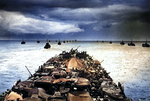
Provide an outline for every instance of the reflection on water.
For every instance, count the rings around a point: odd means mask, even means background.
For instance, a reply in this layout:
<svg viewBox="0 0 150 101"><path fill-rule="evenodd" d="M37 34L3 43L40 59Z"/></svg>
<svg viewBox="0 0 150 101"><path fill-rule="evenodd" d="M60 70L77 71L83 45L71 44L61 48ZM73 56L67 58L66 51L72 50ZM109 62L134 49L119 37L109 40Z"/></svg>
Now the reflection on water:
<svg viewBox="0 0 150 101"><path fill-rule="evenodd" d="M27 79L29 75L29 74L25 67L26 66L30 69L31 73L34 73L36 69L50 58L60 53L64 50L68 51L72 48L77 48L80 44L80 49L79 47L78 51L85 51L95 59L99 60L100 61L105 60L102 62L102 66L109 72L115 83L119 82L123 82L125 91L126 96L131 98L135 101L138 99L143 99L147 100L150 99L150 67L150 48L146 48L142 47L142 43L134 43L137 45L134 47L125 45L123 46L118 43L108 44L110 43L92 42L81 42L61 43L63 44L58 46L56 42L50 42L51 46L51 49L46 50L43 48L45 44L45 42L37 43L33 41L29 42L28 41L25 45L21 45L20 42L16 41L10 42L6 42L2 41L4 42L0 42L0 49L1 47L0 54L1 52L0 59L0 93L4 92L6 89L11 88L13 84L16 80L21 79L22 81Z"/></svg>

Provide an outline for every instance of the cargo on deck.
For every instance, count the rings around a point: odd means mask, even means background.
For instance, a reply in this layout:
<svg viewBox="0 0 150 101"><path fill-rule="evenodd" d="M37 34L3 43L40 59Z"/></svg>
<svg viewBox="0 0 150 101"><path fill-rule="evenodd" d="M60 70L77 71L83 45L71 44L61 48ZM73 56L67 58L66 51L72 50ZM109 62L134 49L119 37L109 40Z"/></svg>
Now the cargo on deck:
<svg viewBox="0 0 150 101"><path fill-rule="evenodd" d="M35 101L132 101L132 99L126 97L123 86L121 83L115 84L112 79L107 72L101 65L101 63L97 60L93 60L91 56L84 51L85 52L80 52L79 53L77 49L71 49L70 52L63 51L62 53L57 56L51 58L46 62L43 65L39 66L38 70L27 79L27 80L23 81L19 80L13 85L12 89L5 92L4 93L0 98L1 99L9 100L11 95L11 100Z"/></svg>

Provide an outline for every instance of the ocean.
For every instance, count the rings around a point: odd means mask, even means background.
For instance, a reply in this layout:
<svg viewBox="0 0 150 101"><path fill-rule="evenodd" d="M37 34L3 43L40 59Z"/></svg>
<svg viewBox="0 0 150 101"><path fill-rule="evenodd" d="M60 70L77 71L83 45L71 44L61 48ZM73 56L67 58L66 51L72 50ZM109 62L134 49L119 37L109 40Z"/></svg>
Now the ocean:
<svg viewBox="0 0 150 101"><path fill-rule="evenodd" d="M126 96L131 98L135 101L150 101L150 46L149 48L145 47L141 47L143 42L135 42L135 46L128 46L127 43L125 45L121 45L117 42L110 44L107 42L101 43L103 42L74 42L62 43L62 45L57 45L57 42L50 42L51 48L49 49L44 49L45 41L38 43L34 40L30 41L26 41L26 44L21 45L21 41L17 40L9 41L1 40L0 43L0 94L7 90L7 89L11 89L11 88L15 82L16 81L20 79L23 81L27 79L30 75L26 68L24 67L26 66L28 67L32 74L38 69L38 67L44 63L50 58L60 53L65 50L66 51L70 51L71 48L77 48L79 45L78 51L85 51L95 59L96 59L103 62L101 64L103 68L105 68L114 81L116 83L120 82L123 83Z"/></svg>

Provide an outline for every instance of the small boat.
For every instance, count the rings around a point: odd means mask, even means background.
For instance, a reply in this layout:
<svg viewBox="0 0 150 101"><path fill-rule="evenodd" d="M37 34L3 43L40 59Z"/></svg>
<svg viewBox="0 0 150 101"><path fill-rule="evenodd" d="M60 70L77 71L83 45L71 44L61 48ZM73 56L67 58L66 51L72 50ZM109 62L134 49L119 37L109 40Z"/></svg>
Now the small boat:
<svg viewBox="0 0 150 101"><path fill-rule="evenodd" d="M61 43L59 39L58 45L61 45Z"/></svg>
<svg viewBox="0 0 150 101"><path fill-rule="evenodd" d="M122 45L126 44L123 42L123 40L119 43Z"/></svg>
<svg viewBox="0 0 150 101"><path fill-rule="evenodd" d="M37 42L38 43L40 43L39 39Z"/></svg>
<svg viewBox="0 0 150 101"><path fill-rule="evenodd" d="M150 47L150 46L147 42L147 39L146 41L143 45L142 43L142 47Z"/></svg>
<svg viewBox="0 0 150 101"><path fill-rule="evenodd" d="M48 40L47 41L47 42L45 46L43 47L46 49L50 48L51 47Z"/></svg>
<svg viewBox="0 0 150 101"><path fill-rule="evenodd" d="M132 41L132 39L130 43L128 43L128 46L135 46L135 45Z"/></svg>
<svg viewBox="0 0 150 101"><path fill-rule="evenodd" d="M25 44L26 42L22 40L21 44Z"/></svg>

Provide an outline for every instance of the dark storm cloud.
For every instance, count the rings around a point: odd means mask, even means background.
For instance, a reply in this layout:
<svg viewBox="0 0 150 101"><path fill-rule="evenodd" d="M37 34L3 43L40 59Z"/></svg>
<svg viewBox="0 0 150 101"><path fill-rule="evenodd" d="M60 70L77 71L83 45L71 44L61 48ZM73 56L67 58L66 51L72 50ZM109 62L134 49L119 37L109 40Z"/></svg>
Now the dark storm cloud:
<svg viewBox="0 0 150 101"><path fill-rule="evenodd" d="M121 6L117 8L111 8L113 9L112 12L107 13L107 8L109 11L111 7L110 6L116 5L120 5L134 7L138 6L139 8L145 5L147 5L149 4L148 0L108 0L2 0L0 4L3 9L3 10L12 11L16 11L21 12L25 15L27 16L28 15L31 17L37 16L35 17L43 19L46 17L49 18L57 18L61 20L73 20L71 19L80 20L86 19L89 20L93 20L100 15L100 20L106 19L115 16L111 13L117 13L117 12L121 14L123 13L127 14L129 10L125 8L121 8ZM105 11L103 12L98 14L97 11L99 9L101 12L101 9ZM95 14L95 17L91 16ZM131 9L130 9L131 11L133 10ZM98 9L96 10L97 7ZM116 11L114 10L116 9ZM80 15L80 19L79 17ZM119 10L120 9L122 10Z"/></svg>
<svg viewBox="0 0 150 101"><path fill-rule="evenodd" d="M148 11L146 11L139 14L139 17L142 22L145 22L150 23L150 10Z"/></svg>
<svg viewBox="0 0 150 101"><path fill-rule="evenodd" d="M89 7L98 7L103 6L109 3L109 0L108 1L104 0L1 0L1 7L3 7L4 8L9 6L10 7L14 7L14 10L16 6L17 8L15 9L18 10L20 9L16 9L19 7L21 8L21 6L27 7L40 6L51 8L56 7L72 8L79 8L84 7L82 8Z"/></svg>
<svg viewBox="0 0 150 101"><path fill-rule="evenodd" d="M20 9L16 9L23 6L28 8L29 7L38 6L42 6L50 8L56 7L73 8L82 8L103 7L109 5L123 4L133 6L138 6L143 7L145 8L146 6L147 8L150 3L150 1L148 0L135 0L137 1L133 0L1 0L1 5L0 3L1 8L8 7L14 7L14 10L16 6L17 8L15 9L18 10Z"/></svg>
<svg viewBox="0 0 150 101"><path fill-rule="evenodd" d="M103 37L107 32L108 34L106 35L115 36L128 36L128 37L137 35L133 35L137 33L136 29L142 29L138 32L142 32L146 33L148 27L150 22L149 17L150 19L149 7L150 3L149 0L93 0L1 0L0 3L0 29L2 30L6 30L6 32L14 33L19 35L24 33L25 34L31 34L33 35L38 33L38 36L41 32L41 34L46 35L47 34L52 35L60 33L65 33L64 35L66 35L66 33L76 33L77 34L72 34L70 35L75 36L79 35L81 37L82 33L87 34L87 36L91 36L90 32L91 34L92 32L96 33L92 35L100 35L101 37L101 33L103 33ZM133 25L135 30L131 30L133 27ZM124 35L120 34L122 33L126 33Z"/></svg>

